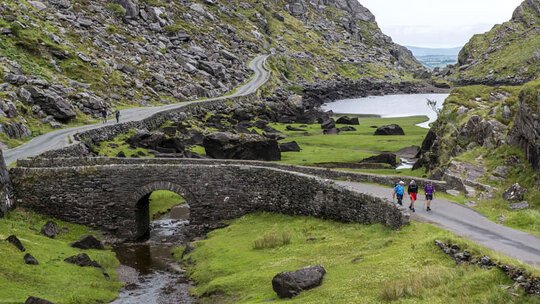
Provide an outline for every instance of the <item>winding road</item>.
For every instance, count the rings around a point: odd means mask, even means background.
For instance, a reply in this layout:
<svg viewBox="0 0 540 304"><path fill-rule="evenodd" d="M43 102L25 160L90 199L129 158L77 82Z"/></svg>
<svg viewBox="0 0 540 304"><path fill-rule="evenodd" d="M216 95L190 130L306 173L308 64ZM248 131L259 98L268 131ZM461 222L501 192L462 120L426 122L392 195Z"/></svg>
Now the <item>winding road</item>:
<svg viewBox="0 0 540 304"><path fill-rule="evenodd" d="M487 219L472 209L444 200L436 198L433 204L433 212L428 213L421 208L422 201L420 200L417 207L418 212L412 215L412 219L431 223L474 241L484 246L534 266L540 267L540 237L535 236L497 224ZM122 111L122 122L141 120L161 111L182 107L191 104L209 100L221 100L231 97L245 96L255 92L268 81L270 75L264 66L268 55L257 56L251 63L250 67L254 72L252 79L231 95L215 98L154 107L133 108ZM79 132L97 128L115 123L111 121L106 124L97 124L64 129L51 132L35 138L27 143L16 148L4 151L5 161L9 164L19 159L35 156L47 151L64 147L69 145L69 137ZM381 186L359 183L336 181L337 184L355 191L369 194L384 198L391 198L391 189Z"/></svg>
<svg viewBox="0 0 540 304"><path fill-rule="evenodd" d="M141 120L162 111L178 108L191 104L206 101L218 100L249 95L255 92L264 84L268 81L270 74L264 66L269 55L262 55L257 57L251 62L249 67L254 72L253 76L249 82L237 89L234 93L214 98L199 100L153 107L140 107L127 109L121 111L121 121L124 122ZM35 156L51 150L63 148L69 145L69 137L73 137L74 134L84 131L99 128L103 126L115 124L114 119L110 119L108 123L104 124L95 124L57 130L34 138L28 142L22 145L12 149L8 149L4 151L4 157L7 164L11 164L17 160Z"/></svg>

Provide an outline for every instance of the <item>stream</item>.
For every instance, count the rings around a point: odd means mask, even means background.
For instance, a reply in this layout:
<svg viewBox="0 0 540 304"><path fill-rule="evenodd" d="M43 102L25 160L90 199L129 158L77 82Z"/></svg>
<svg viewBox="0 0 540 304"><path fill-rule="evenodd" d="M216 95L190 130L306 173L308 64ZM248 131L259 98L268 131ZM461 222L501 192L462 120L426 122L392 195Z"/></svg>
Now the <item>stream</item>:
<svg viewBox="0 0 540 304"><path fill-rule="evenodd" d="M133 243L125 243L114 245L113 249L121 265L118 270L119 279L125 283L117 299L111 304L132 304L136 303L153 304L172 304L195 303L195 299L189 295L190 282L186 277L183 270L172 255L171 250L175 247L186 243L185 227L189 222L189 209L187 205L175 206L169 213L159 219L151 222L149 239L143 242Z"/></svg>

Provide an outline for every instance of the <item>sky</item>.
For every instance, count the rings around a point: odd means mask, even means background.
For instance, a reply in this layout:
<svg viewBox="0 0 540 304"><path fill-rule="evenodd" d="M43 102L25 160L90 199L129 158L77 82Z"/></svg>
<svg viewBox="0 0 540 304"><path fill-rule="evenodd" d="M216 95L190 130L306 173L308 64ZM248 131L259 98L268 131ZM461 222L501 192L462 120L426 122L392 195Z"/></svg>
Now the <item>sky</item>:
<svg viewBox="0 0 540 304"><path fill-rule="evenodd" d="M375 16L380 28L398 44L411 46L443 48L463 46L474 34L482 33L490 30L495 24L499 24L509 20L513 12L523 0L359 0L361 4L369 9Z"/></svg>

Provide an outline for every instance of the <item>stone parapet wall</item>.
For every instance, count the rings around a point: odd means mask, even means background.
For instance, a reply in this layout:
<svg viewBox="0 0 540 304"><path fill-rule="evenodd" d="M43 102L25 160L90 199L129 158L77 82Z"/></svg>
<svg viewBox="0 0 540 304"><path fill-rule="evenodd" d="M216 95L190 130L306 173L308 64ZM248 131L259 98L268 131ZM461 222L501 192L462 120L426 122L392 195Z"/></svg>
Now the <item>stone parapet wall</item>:
<svg viewBox="0 0 540 304"><path fill-rule="evenodd" d="M165 162L161 164L148 162L117 164L105 164L105 160L93 159L97 162L103 161L103 165L85 166L31 167L18 167L11 170L17 205L64 220L98 228L125 239L135 239L141 235L139 205L141 200L153 191L162 189L176 192L185 197L190 207L192 224L214 224L254 212L277 212L292 215L312 216L332 220L367 224L380 223L396 229L408 223L408 214L404 213L387 200L351 191L326 180L303 174L290 172L278 169L237 164L183 163Z"/></svg>
<svg viewBox="0 0 540 304"><path fill-rule="evenodd" d="M82 166L109 165L117 164L128 165L157 164L195 164L218 165L245 165L272 168L311 175L326 179L339 180L346 180L356 182L365 182L393 186L400 178L406 181L416 180L418 184L423 185L428 181L432 182L438 191L442 191L454 189L451 185L443 181L431 180L422 178L392 175L388 176L357 172L351 172L320 168L290 165L272 162L255 161L235 160L194 159L154 158L143 159L135 158L115 158L92 157L88 158L67 158L47 159L41 158L20 160L16 163L20 167L49 167Z"/></svg>

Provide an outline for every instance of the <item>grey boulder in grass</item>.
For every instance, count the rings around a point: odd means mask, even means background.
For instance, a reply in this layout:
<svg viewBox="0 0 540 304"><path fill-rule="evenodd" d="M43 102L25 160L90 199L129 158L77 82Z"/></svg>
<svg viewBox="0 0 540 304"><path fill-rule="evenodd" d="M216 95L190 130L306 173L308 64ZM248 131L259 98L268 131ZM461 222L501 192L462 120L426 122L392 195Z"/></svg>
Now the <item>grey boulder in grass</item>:
<svg viewBox="0 0 540 304"><path fill-rule="evenodd" d="M310 266L291 272L282 272L273 277L272 284L273 289L280 298L291 298L300 294L300 292L317 287L321 285L326 271L323 266Z"/></svg>

